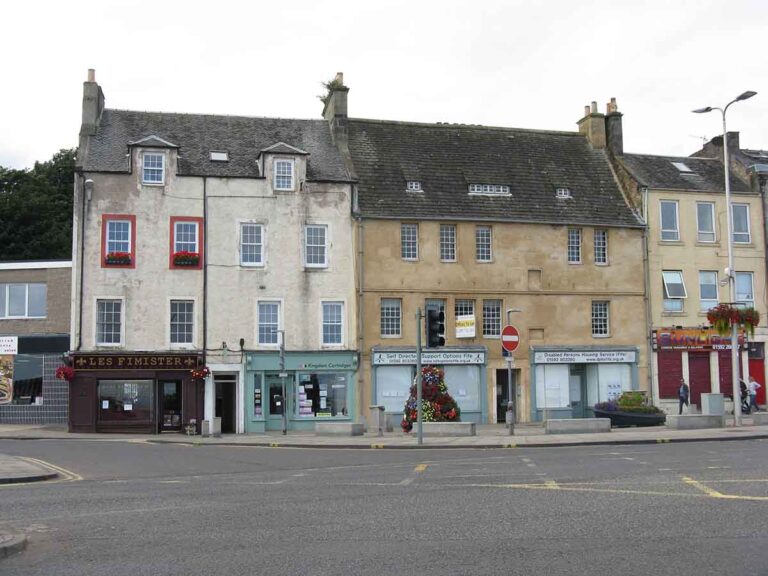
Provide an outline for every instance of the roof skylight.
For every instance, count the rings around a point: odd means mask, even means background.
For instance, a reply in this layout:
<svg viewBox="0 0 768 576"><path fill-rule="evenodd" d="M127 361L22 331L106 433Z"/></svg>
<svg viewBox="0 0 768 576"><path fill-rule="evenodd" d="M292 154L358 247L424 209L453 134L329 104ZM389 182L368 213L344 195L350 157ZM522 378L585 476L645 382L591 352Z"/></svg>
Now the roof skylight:
<svg viewBox="0 0 768 576"><path fill-rule="evenodd" d="M693 170L686 165L685 163L681 162L671 162L673 166L675 166L678 170L680 172L684 174L693 174Z"/></svg>

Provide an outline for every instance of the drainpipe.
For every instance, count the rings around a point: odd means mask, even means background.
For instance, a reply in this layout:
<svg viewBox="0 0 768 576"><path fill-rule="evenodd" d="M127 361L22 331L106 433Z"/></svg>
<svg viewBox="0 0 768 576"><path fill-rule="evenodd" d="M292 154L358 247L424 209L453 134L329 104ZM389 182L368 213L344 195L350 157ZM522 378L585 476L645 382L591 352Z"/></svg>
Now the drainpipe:
<svg viewBox="0 0 768 576"><path fill-rule="evenodd" d="M652 331L652 318L651 307L650 284L649 244L648 229L648 188L643 186L641 190L642 196L642 212L643 221L645 225L643 231L643 252L644 286L645 321L647 332L646 336L647 378L648 389L654 402L658 401L658 398L653 398L654 394L653 383L653 354Z"/></svg>
<svg viewBox="0 0 768 576"><path fill-rule="evenodd" d="M78 311L77 342L76 351L80 351L82 347L83 298L84 296L84 254L85 234L84 229L85 225L86 209L85 184L80 182L82 178L82 174L75 174L75 186L78 191L78 195L81 206L80 220L76 239L79 246L79 260L78 265L79 279L78 294L79 292L78 303Z"/></svg>
<svg viewBox="0 0 768 576"><path fill-rule="evenodd" d="M364 396L363 390L364 384L363 347L364 340L363 335L363 303L364 289L363 284L364 274L364 248L363 221L359 213L354 213L353 218L356 223L357 241L357 347L359 360L358 367L358 403L360 415L364 414L363 400ZM354 200L355 196L355 188L354 184L350 184L351 199ZM373 373L371 373L371 382L373 379Z"/></svg>
<svg viewBox="0 0 768 576"><path fill-rule="evenodd" d="M209 255L208 248L208 233L207 176L203 176L203 270L203 292L202 296L203 308L203 318L202 316L203 330L202 353L203 366L207 366L207 292L208 270L208 259ZM203 410L203 417L199 423L197 429L198 433L202 433L202 421L205 417L205 386L204 384L201 397ZM210 386L213 387L213 375L208 376ZM215 414L215 410L211 418L211 427Z"/></svg>

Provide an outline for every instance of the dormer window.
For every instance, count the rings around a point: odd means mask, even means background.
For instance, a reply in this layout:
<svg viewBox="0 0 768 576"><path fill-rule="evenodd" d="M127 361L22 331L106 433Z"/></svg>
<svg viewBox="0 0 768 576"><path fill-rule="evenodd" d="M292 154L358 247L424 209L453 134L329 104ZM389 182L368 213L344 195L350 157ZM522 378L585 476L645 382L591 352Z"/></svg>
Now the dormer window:
<svg viewBox="0 0 768 576"><path fill-rule="evenodd" d="M674 167L683 175L690 175L694 174L690 167L688 167L685 163L681 162L671 162Z"/></svg>
<svg viewBox="0 0 768 576"><path fill-rule="evenodd" d="M274 190L294 190L294 161L291 159L275 159L274 164Z"/></svg>
<svg viewBox="0 0 768 576"><path fill-rule="evenodd" d="M407 191L422 191L422 186L420 181L414 180L409 180L411 181L407 181Z"/></svg>
<svg viewBox="0 0 768 576"><path fill-rule="evenodd" d="M160 153L155 153L145 152L142 156L142 184L159 185L164 185L164 154Z"/></svg>
<svg viewBox="0 0 768 576"><path fill-rule="evenodd" d="M561 199L568 199L572 198L571 192L569 188L565 187L559 187L557 188L556 189L556 198Z"/></svg>
<svg viewBox="0 0 768 576"><path fill-rule="evenodd" d="M477 183L469 184L469 194L488 195L510 195L510 187L507 185L481 184Z"/></svg>
<svg viewBox="0 0 768 576"><path fill-rule="evenodd" d="M228 162L228 151L210 151L210 160L213 162Z"/></svg>

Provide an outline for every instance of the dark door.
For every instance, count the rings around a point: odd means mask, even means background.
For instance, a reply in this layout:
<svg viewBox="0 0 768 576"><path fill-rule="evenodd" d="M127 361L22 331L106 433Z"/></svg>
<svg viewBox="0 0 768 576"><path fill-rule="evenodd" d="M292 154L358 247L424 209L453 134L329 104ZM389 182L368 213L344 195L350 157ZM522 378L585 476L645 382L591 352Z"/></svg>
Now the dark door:
<svg viewBox="0 0 768 576"><path fill-rule="evenodd" d="M164 381L160 380L159 387L160 431L180 431L182 426L182 386L180 381Z"/></svg>
<svg viewBox="0 0 768 576"><path fill-rule="evenodd" d="M702 353L696 353L690 352L688 356L689 364L689 375L690 403L700 408L701 406L701 394L711 392L710 363L708 352Z"/></svg>
<svg viewBox="0 0 768 576"><path fill-rule="evenodd" d="M518 407L516 401L517 397L516 384L518 380L516 368L512 370L512 383L511 390L508 381L508 373L507 369L496 369L496 403L497 423L504 423L506 418L507 404L511 396L515 403L515 410L517 414ZM519 415L516 415L516 421L519 421Z"/></svg>
<svg viewBox="0 0 768 576"><path fill-rule="evenodd" d="M266 426L267 430L281 430L283 425L283 412L287 409L286 400L283 396L283 379L277 374L266 374L265 383L266 381L266 388L269 410L267 414ZM289 394L288 387L288 380L287 377L285 383L287 396Z"/></svg>
<svg viewBox="0 0 768 576"><path fill-rule="evenodd" d="M215 387L215 416L221 418L221 433L235 433L236 393L236 383L237 379L236 375L219 374L214 375Z"/></svg>

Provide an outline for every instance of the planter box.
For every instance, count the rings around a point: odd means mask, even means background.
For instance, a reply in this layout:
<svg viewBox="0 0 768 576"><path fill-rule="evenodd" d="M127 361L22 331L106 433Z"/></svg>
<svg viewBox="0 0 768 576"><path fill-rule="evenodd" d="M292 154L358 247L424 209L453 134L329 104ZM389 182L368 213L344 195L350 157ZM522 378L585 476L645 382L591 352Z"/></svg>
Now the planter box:
<svg viewBox="0 0 768 576"><path fill-rule="evenodd" d="M350 422L315 422L315 431L316 435L352 436L362 436L364 431L364 425Z"/></svg>
<svg viewBox="0 0 768 576"><path fill-rule="evenodd" d="M588 433L611 432L611 420L608 418L581 418L577 419L550 419L545 422L545 432L548 434L563 434Z"/></svg>
<svg viewBox="0 0 768 576"><path fill-rule="evenodd" d="M599 418L609 418L612 427L653 426L664 424L667 416L663 413L656 413L652 414L617 411L610 411L593 408L594 415Z"/></svg>
<svg viewBox="0 0 768 576"><path fill-rule="evenodd" d="M670 429L685 430L692 429L723 428L725 425L725 417L714 415L672 415L667 418L667 425Z"/></svg>
<svg viewBox="0 0 768 576"><path fill-rule="evenodd" d="M476 436L476 424L472 422L423 422L423 436ZM416 434L418 425L414 421L413 429L410 433Z"/></svg>
<svg viewBox="0 0 768 576"><path fill-rule="evenodd" d="M752 414L753 425L768 425L768 412L758 412Z"/></svg>

